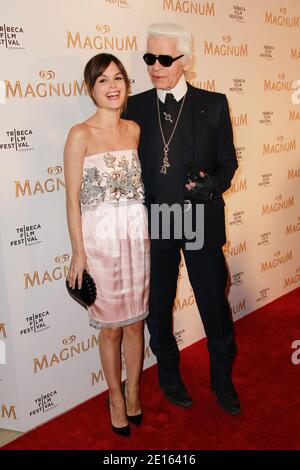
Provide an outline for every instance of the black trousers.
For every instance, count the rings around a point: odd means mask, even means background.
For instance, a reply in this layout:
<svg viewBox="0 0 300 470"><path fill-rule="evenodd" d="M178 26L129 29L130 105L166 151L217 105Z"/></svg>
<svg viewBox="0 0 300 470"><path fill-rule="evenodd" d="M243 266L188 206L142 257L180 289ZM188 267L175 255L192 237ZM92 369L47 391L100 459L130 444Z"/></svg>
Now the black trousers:
<svg viewBox="0 0 300 470"><path fill-rule="evenodd" d="M150 346L157 359L158 366L159 380L161 386L180 383L179 364L179 350L173 332L173 319L172 312L176 293L180 259L180 248L183 252L190 281L208 340L207 345L209 351L212 381L222 380L231 374L232 361L236 350L233 334L232 318L225 292L228 276L226 264L221 246L211 251L195 250L185 250L185 245L182 240L168 239L153 239L151 243L151 272L150 295L150 312L147 318L147 324L150 334Z"/></svg>

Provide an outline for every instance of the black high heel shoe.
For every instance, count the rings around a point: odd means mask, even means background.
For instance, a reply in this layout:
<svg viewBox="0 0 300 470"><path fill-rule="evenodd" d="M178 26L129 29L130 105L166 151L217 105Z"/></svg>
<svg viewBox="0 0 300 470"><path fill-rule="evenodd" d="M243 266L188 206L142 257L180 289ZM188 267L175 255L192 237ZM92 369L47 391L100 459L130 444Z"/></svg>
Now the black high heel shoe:
<svg viewBox="0 0 300 470"><path fill-rule="evenodd" d="M138 426L141 424L143 416L143 414L142 412L136 415L128 415L126 412L126 414L128 421L137 426ZM126 396L125 394L126 382L123 382L121 387L125 402L125 406L126 404ZM127 409L127 406L126 407Z"/></svg>
<svg viewBox="0 0 300 470"><path fill-rule="evenodd" d="M123 437L130 437L131 430L129 424L125 426L122 427L118 427L114 426L111 422L112 430L113 432ZM111 417L110 406L109 395L107 395L105 400L109 410L110 415Z"/></svg>

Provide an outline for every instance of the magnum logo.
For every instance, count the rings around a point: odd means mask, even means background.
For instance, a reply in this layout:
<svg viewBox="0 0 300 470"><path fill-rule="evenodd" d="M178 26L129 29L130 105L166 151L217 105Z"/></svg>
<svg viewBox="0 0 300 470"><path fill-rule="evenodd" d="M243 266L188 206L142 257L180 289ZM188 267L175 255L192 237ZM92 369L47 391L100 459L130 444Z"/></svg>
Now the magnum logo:
<svg viewBox="0 0 300 470"><path fill-rule="evenodd" d="M51 82L55 77L55 73L50 70L48 71L39 71L39 77L44 81L39 81L35 83L28 82L23 84L18 79L15 83L5 80L5 88L6 98L32 98L59 97L64 96L64 97L88 95L87 89L84 81L78 82L76 79L69 83L59 82Z"/></svg>
<svg viewBox="0 0 300 470"><path fill-rule="evenodd" d="M263 216L272 214L291 207L294 207L294 196L291 196L286 199L282 199L282 195L280 195L276 197L276 202L268 203L263 205L261 215Z"/></svg>
<svg viewBox="0 0 300 470"><path fill-rule="evenodd" d="M0 418L4 419L9 418L7 419L12 419L16 420L18 419L16 414L15 405L7 406L4 404L2 404L1 407L1 411Z"/></svg>
<svg viewBox="0 0 300 470"><path fill-rule="evenodd" d="M231 118L232 124L234 127L248 126L248 115L247 113L236 116L232 116Z"/></svg>
<svg viewBox="0 0 300 470"><path fill-rule="evenodd" d="M279 91L277 92L287 91L291 92L295 89L294 80L286 80L285 74L281 72L278 76L278 80L274 80L266 79L264 81L264 91L266 92Z"/></svg>
<svg viewBox="0 0 300 470"><path fill-rule="evenodd" d="M248 44L231 44L231 36L225 36L224 34L223 39L224 43L215 44L211 41L204 41L204 54L210 55L225 56L248 57Z"/></svg>
<svg viewBox="0 0 300 470"><path fill-rule="evenodd" d="M38 373L44 369L47 369L60 364L71 359L76 355L79 355L92 349L99 346L100 332L98 335L94 335L85 342L84 340L77 342L74 346L73 344L76 340L76 336L71 336L63 340L63 345L67 347L62 348L59 352L53 353L49 355L44 354L41 358L33 358L33 370L34 374Z"/></svg>
<svg viewBox="0 0 300 470"><path fill-rule="evenodd" d="M63 180L59 177L54 178L52 177L41 181L31 182L27 178L24 182L18 181L20 180L15 181L15 198L31 196L34 196L38 194L50 193L52 192L59 191L61 187L65 188L65 184ZM62 166L57 166L55 167L48 167L47 171L49 175L56 176L62 173Z"/></svg>
<svg viewBox="0 0 300 470"><path fill-rule="evenodd" d="M248 187L247 186L247 180L245 177L245 179L237 181L232 183L230 187L224 194L225 197L230 195L234 193L238 193L243 191L247 191Z"/></svg>
<svg viewBox="0 0 300 470"><path fill-rule="evenodd" d="M215 16L215 2L198 2L183 0L185 1L175 0L164 0L163 5L163 10L173 11L177 13L194 14L205 16Z"/></svg>
<svg viewBox="0 0 300 470"><path fill-rule="evenodd" d="M66 278L69 270L69 267L63 263L67 262L69 259L69 255L65 254L64 255L55 257L55 262L64 265L62 266L57 266L52 269L52 271L46 271L39 273L38 271L34 271L32 275L28 273L24 273L24 288L27 289L30 287L42 286L46 283L60 280L62 278Z"/></svg>
<svg viewBox="0 0 300 470"><path fill-rule="evenodd" d="M292 287L295 289L300 282L300 266L298 269L297 267L295 274L284 279L284 289Z"/></svg>
<svg viewBox="0 0 300 470"><path fill-rule="evenodd" d="M241 300L237 303L238 304L232 305L230 302L230 305L232 312L234 316L243 314L244 312L245 314L246 306L246 300L245 298Z"/></svg>
<svg viewBox="0 0 300 470"><path fill-rule="evenodd" d="M298 217L298 222L294 223L292 223L286 226L286 230L285 232L286 236L300 232L300 217Z"/></svg>
<svg viewBox="0 0 300 470"><path fill-rule="evenodd" d="M265 24L277 25L278 26L293 28L299 28L299 16L296 16L290 17L286 15L288 9L284 8L280 8L280 13L281 14L277 15L271 12L265 11Z"/></svg>
<svg viewBox="0 0 300 470"><path fill-rule="evenodd" d="M283 254L282 255L280 250L276 252L271 260L268 260L261 263L261 273L267 272L270 270L275 269L279 266L286 263L291 261L293 258L293 254L292 250L289 251Z"/></svg>
<svg viewBox="0 0 300 470"><path fill-rule="evenodd" d="M125 51L138 51L137 40L137 36L112 36L108 35L111 31L111 27L108 25L101 25L97 24L96 27L97 33L94 35L83 35L79 32L73 33L67 30L67 38L66 47L76 49L76 48L83 49L94 49L102 51L110 50Z"/></svg>
<svg viewBox="0 0 300 470"><path fill-rule="evenodd" d="M178 298L175 299L173 308L173 312L175 312L179 310L182 310L195 304L195 297L193 293L192 294L182 299Z"/></svg>
<svg viewBox="0 0 300 470"><path fill-rule="evenodd" d="M187 78L191 85L197 88L202 89L209 91L216 91L216 80L214 79L204 81L200 81L197 79L197 75L195 72L191 72L187 74Z"/></svg>
<svg viewBox="0 0 300 470"><path fill-rule="evenodd" d="M242 253L248 252L247 251L247 244L246 240L235 245L232 245L232 243L229 239L223 247L223 250L226 257L231 257L239 255Z"/></svg>
<svg viewBox="0 0 300 470"><path fill-rule="evenodd" d="M289 113L289 120L292 121L300 121L300 112L295 110L290 110Z"/></svg>
<svg viewBox="0 0 300 470"><path fill-rule="evenodd" d="M296 48L291 48L291 58L292 60L296 60L300 59L300 49Z"/></svg>
<svg viewBox="0 0 300 470"><path fill-rule="evenodd" d="M298 169L289 169L288 172L288 179L291 179L300 178L300 168Z"/></svg>
<svg viewBox="0 0 300 470"><path fill-rule="evenodd" d="M275 155L283 152L287 152L296 150L296 139L291 139L288 141L284 141L284 137L282 136L278 136L277 139L277 143L269 144L271 143L265 144L263 144L262 153L262 155Z"/></svg>

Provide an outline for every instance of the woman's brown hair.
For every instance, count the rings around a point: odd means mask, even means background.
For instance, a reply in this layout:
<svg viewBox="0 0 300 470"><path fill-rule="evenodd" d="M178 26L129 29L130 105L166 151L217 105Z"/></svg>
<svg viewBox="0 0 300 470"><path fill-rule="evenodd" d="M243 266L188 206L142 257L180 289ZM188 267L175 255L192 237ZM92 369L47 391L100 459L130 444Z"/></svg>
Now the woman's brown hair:
<svg viewBox="0 0 300 470"><path fill-rule="evenodd" d="M87 63L84 70L84 77L85 83L87 87L89 95L96 106L97 104L93 95L93 89L97 78L103 74L110 64L112 62L114 62L122 74L125 81L126 87L126 94L123 106L123 110L126 108L128 96L130 92L130 82L125 68L121 61L118 58L111 54L104 53L100 53L92 57Z"/></svg>

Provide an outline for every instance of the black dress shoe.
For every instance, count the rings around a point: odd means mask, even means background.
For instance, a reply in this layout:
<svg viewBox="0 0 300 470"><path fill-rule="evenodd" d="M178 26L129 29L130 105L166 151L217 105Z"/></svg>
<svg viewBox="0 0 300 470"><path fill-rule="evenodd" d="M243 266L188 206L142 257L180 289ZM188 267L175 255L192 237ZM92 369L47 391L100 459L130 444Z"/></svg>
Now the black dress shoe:
<svg viewBox="0 0 300 470"><path fill-rule="evenodd" d="M141 411L139 414L135 415L128 415L126 412L127 419L133 424L137 426L141 425L143 414ZM121 389L125 402L126 407L127 409L126 392L125 394L126 388L126 381L121 384Z"/></svg>
<svg viewBox="0 0 300 470"><path fill-rule="evenodd" d="M185 407L185 408L193 406L192 405L192 399L183 385L163 385L161 387L165 397L171 402L179 406Z"/></svg>
<svg viewBox="0 0 300 470"><path fill-rule="evenodd" d="M131 431L129 424L125 426L121 427L118 427L114 426L111 422L112 430L113 432L123 437L130 437ZM110 408L110 404L109 395L107 395L105 399L105 402L109 410L110 416L111 416Z"/></svg>
<svg viewBox="0 0 300 470"><path fill-rule="evenodd" d="M241 412L241 407L239 399L236 391L230 379L226 383L219 387L215 387L212 383L212 392L216 395L218 404L223 410L232 415L239 415Z"/></svg>

